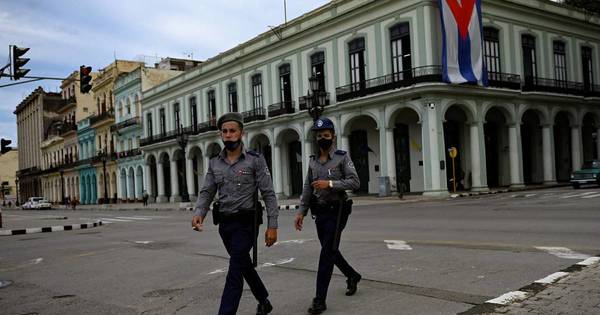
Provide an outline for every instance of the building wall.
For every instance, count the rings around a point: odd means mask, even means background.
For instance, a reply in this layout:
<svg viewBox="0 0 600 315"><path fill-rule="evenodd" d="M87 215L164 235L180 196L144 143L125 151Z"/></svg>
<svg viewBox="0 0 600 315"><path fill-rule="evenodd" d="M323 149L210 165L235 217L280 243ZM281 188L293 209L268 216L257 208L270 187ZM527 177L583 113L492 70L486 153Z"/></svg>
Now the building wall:
<svg viewBox="0 0 600 315"><path fill-rule="evenodd" d="M16 198L16 184L15 180L16 178L16 173L18 169L18 157L19 153L17 148L13 148L12 150L4 154L0 155L0 165L3 165L0 168L0 185L4 182L8 182L8 191L5 197L7 200Z"/></svg>

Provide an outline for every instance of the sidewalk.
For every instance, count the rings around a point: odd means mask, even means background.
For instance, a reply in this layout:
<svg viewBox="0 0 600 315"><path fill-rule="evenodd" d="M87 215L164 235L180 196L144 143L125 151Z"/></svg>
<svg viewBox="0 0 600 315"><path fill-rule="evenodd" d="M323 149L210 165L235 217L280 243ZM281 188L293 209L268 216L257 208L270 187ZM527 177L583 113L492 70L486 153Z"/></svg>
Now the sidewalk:
<svg viewBox="0 0 600 315"><path fill-rule="evenodd" d="M588 314L600 314L600 256L589 258L572 266L533 283L516 291L486 302L460 314L466 315L483 314L497 315L508 314L575 314L579 315Z"/></svg>

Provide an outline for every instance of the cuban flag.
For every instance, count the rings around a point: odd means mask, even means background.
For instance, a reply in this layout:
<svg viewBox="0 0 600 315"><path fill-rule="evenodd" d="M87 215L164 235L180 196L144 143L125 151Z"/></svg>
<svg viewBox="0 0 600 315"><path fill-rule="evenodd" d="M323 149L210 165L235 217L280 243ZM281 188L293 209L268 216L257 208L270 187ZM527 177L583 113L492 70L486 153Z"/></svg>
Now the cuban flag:
<svg viewBox="0 0 600 315"><path fill-rule="evenodd" d="M445 82L452 83L461 83L470 82L487 86L487 74L484 68L483 59L483 39L481 5L481 0L439 0L440 14L442 23L443 41L443 51L442 55L443 73L443 78Z"/></svg>

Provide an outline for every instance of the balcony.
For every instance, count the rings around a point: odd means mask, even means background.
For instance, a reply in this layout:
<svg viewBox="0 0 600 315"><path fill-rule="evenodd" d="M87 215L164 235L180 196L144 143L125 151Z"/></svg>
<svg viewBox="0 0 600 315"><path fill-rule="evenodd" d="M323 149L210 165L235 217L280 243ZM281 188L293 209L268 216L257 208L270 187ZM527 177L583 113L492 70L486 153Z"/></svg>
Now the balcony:
<svg viewBox="0 0 600 315"><path fill-rule="evenodd" d="M63 122L62 126L60 128L60 136L61 136L71 131L76 131L77 129L77 124L73 122Z"/></svg>
<svg viewBox="0 0 600 315"><path fill-rule="evenodd" d="M591 85L587 86L584 86L584 95L587 97L600 97L600 85Z"/></svg>
<svg viewBox="0 0 600 315"><path fill-rule="evenodd" d="M200 123L198 124L196 130L193 132L196 134L202 133L210 131L213 131L218 129L217 125L217 121L216 118L212 118L207 121L202 123Z"/></svg>
<svg viewBox="0 0 600 315"><path fill-rule="evenodd" d="M299 109L300 111L309 109L308 108L308 103L307 99L313 96L305 95L307 96L301 96L299 99ZM328 91L326 94L326 99L325 106L330 105L330 94Z"/></svg>
<svg viewBox="0 0 600 315"><path fill-rule="evenodd" d="M586 94L583 83L578 82L566 81L534 77L526 77L522 87L523 92L544 92L576 95L583 96Z"/></svg>
<svg viewBox="0 0 600 315"><path fill-rule="evenodd" d="M116 155L118 159L137 156L140 155L141 155L141 151L139 148L136 148L125 151L117 152Z"/></svg>
<svg viewBox="0 0 600 315"><path fill-rule="evenodd" d="M111 126L111 131L114 131L126 128L127 127L140 124L140 118L138 117L135 117L122 121Z"/></svg>
<svg viewBox="0 0 600 315"><path fill-rule="evenodd" d="M174 139L180 134L180 130L174 130L172 131L171 131L143 138L140 141L140 146L145 146L157 143L163 142Z"/></svg>
<svg viewBox="0 0 600 315"><path fill-rule="evenodd" d="M259 107L261 108L256 108L248 111L242 112L244 123L247 123L260 120L265 120L266 118L265 111L263 107Z"/></svg>
<svg viewBox="0 0 600 315"><path fill-rule="evenodd" d="M268 106L268 116L270 117L274 117L279 116L285 114L291 114L295 112L294 106L294 102L292 101L284 101L286 102L282 102Z"/></svg>
<svg viewBox="0 0 600 315"><path fill-rule="evenodd" d="M90 117L89 121L90 125L94 125L96 123L110 119L114 119L114 115L113 110L112 108L108 110L94 116Z"/></svg>
<svg viewBox="0 0 600 315"><path fill-rule="evenodd" d="M496 72L488 72L488 82L490 87L504 88L518 90L521 88L521 80L520 75L504 73Z"/></svg>
<svg viewBox="0 0 600 315"><path fill-rule="evenodd" d="M405 87L424 82L442 82L442 66L423 66L402 72L379 77L336 88L336 97L337 101L343 101L389 90Z"/></svg>

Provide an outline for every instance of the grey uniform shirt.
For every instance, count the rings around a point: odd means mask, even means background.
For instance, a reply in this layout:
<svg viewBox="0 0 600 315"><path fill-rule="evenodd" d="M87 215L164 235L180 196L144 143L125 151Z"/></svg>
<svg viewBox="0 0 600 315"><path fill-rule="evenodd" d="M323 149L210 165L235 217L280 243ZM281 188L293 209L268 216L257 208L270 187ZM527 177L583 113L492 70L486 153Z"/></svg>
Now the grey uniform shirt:
<svg viewBox="0 0 600 315"><path fill-rule="evenodd" d="M268 228L277 228L278 210L277 202L270 173L265 160L263 156L253 151L247 150L242 146L242 153L237 161L231 164L229 163L225 149L216 157L211 159L202 189L200 190L195 208L195 215L205 217L217 191L219 192L220 212L226 214L236 213L240 211L254 209L254 195L258 187L265 202L268 222Z"/></svg>
<svg viewBox="0 0 600 315"><path fill-rule="evenodd" d="M355 168L349 155L344 151L340 150L336 150L332 147L329 152L327 162L320 162L318 158L313 156L310 158L308 173L304 183L299 212L305 216L308 211L311 194L315 194L319 203L323 204L332 201L336 201L347 198L345 190L357 190L360 186L360 182ZM333 187L331 188L317 190L313 189L311 183L317 180L332 180Z"/></svg>

